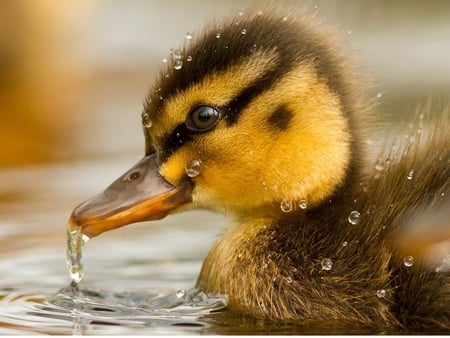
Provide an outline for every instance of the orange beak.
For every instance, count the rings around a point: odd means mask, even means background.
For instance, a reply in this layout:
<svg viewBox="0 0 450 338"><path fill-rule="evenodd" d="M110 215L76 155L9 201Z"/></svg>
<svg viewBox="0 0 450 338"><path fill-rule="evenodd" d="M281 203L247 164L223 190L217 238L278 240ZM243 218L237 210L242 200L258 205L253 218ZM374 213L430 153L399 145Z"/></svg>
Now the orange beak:
<svg viewBox="0 0 450 338"><path fill-rule="evenodd" d="M176 187L164 180L159 173L155 153L142 159L101 193L77 206L72 213L68 223L69 230L79 230L90 238L94 237L106 231L137 222L162 219L173 210L191 201L192 185L188 182L183 183L180 187Z"/></svg>

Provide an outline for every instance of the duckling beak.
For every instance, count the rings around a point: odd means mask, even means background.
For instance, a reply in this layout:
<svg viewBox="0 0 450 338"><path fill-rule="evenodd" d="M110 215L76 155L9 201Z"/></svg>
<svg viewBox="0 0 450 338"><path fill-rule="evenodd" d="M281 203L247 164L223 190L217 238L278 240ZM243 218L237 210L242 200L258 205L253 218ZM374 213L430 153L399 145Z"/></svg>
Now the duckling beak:
<svg viewBox="0 0 450 338"><path fill-rule="evenodd" d="M137 222L160 219L164 217L171 211L182 205L191 201L192 187L190 183L186 182L177 187L167 182L160 174L155 154L143 158L135 165L121 176L100 194L84 202L74 209L69 220L68 230L79 230L90 238L94 237L106 231Z"/></svg>

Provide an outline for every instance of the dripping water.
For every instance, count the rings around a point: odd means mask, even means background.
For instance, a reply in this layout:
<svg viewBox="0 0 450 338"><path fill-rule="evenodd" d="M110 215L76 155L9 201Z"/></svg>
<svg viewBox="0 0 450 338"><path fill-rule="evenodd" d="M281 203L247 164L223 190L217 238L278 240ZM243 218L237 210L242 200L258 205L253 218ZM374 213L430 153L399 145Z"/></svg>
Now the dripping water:
<svg viewBox="0 0 450 338"><path fill-rule="evenodd" d="M80 229L72 230L69 229L67 232L67 264L70 276L73 284L79 284L82 280L84 276L84 272L82 260L82 250L84 245L89 239L89 237L82 233L81 228Z"/></svg>

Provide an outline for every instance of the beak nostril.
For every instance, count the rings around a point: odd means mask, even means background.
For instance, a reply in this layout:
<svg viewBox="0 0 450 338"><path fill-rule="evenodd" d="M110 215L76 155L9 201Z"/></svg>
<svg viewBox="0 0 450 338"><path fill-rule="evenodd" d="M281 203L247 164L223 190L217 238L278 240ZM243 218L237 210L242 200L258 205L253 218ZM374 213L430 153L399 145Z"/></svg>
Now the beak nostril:
<svg viewBox="0 0 450 338"><path fill-rule="evenodd" d="M138 171L134 171L130 173L127 177L127 181L131 182L136 180L139 179L140 175L140 172Z"/></svg>

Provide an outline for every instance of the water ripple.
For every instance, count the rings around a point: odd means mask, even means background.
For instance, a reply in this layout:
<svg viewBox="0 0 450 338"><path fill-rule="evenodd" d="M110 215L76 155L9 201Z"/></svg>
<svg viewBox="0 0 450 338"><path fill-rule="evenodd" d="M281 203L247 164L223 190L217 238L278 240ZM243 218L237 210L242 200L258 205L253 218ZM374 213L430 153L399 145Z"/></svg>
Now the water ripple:
<svg viewBox="0 0 450 338"><path fill-rule="evenodd" d="M141 328L152 327L152 333L155 328L162 327L164 332L182 333L188 331L199 332L209 325L199 320L202 316L225 308L227 304L227 297L208 295L196 289L162 295L145 292L114 292L91 288L81 288L71 285L62 289L53 296L47 297L41 294L18 294L9 290L7 294L0 294L0 309L8 307L8 311L1 311L3 317L0 321L0 326L9 328L6 332L2 328L3 333L14 333L31 332L51 334L74 334L123 333L139 332Z"/></svg>

